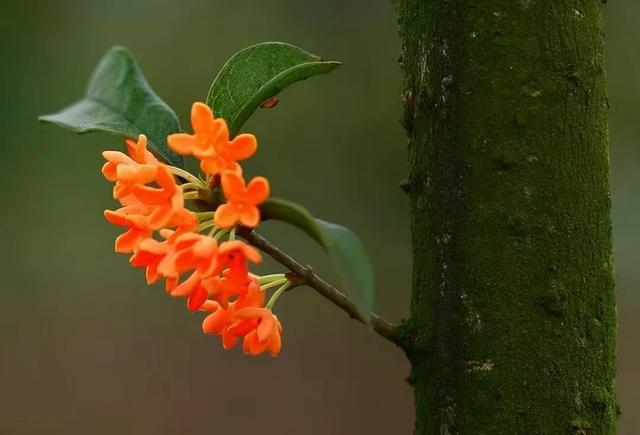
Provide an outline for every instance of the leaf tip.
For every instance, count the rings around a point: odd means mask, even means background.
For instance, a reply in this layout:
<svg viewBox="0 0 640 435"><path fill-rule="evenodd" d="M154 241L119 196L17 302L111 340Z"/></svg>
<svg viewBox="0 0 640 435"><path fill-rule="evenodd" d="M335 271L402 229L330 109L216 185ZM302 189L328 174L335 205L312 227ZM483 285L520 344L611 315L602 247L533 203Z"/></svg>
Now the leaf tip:
<svg viewBox="0 0 640 435"><path fill-rule="evenodd" d="M129 49L126 47L119 45L114 45L107 50L107 53L118 53L129 54L131 53Z"/></svg>
<svg viewBox="0 0 640 435"><path fill-rule="evenodd" d="M38 122L48 124L57 124L57 120L56 117L58 113L50 113L48 114L44 114L37 117Z"/></svg>

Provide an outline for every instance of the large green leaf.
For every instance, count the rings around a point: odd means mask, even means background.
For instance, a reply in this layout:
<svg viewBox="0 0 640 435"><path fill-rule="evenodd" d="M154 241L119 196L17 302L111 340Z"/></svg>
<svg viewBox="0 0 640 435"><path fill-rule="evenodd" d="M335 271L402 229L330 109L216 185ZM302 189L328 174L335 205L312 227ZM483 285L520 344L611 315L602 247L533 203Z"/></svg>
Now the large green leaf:
<svg viewBox="0 0 640 435"><path fill-rule="evenodd" d="M353 297L358 308L364 319L369 319L374 300L375 290L373 268L366 250L360 238L350 230L344 227L315 218L305 209L299 205L282 199L272 198L261 206L262 220L274 219L286 222L299 228L310 236L323 247L328 254L346 291L354 292Z"/></svg>
<svg viewBox="0 0 640 435"><path fill-rule="evenodd" d="M207 104L213 109L216 116L223 118L227 121L231 135L235 135L246 121L261 104L280 93L285 88L298 81L306 79L312 76L329 72L338 66L340 62L324 61L318 57L290 44L278 42L266 42L243 49L228 60L216 77L210 88L207 98Z"/></svg>
<svg viewBox="0 0 640 435"><path fill-rule="evenodd" d="M156 95L145 80L134 58L127 49L120 47L113 47L103 57L96 68L90 81L84 98L59 112L39 117L41 121L55 124L79 133L84 133L97 131L120 135L136 139L139 134L146 134L150 149L167 162L173 165L183 167L183 159L168 149L166 142L167 135L180 131L179 121L172 109Z"/></svg>

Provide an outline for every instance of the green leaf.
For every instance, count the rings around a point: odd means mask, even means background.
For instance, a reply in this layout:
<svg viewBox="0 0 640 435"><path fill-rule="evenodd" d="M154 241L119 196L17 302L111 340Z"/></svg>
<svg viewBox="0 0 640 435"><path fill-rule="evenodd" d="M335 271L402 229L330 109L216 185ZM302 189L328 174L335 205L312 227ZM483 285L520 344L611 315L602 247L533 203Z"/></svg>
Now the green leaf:
<svg viewBox="0 0 640 435"><path fill-rule="evenodd" d="M286 222L300 229L309 235L325 249L331 260L345 289L355 292L354 298L357 307L364 319L368 320L374 303L375 289L373 267L363 243L357 235L347 228L315 218L305 209L299 205L292 202L276 198L272 198L261 205L261 215L263 220L275 219Z"/></svg>
<svg viewBox="0 0 640 435"><path fill-rule="evenodd" d="M183 158L169 150L166 143L167 135L181 131L178 118L168 105L161 100L148 85L131 53L123 47L113 47L104 55L92 75L84 98L59 112L39 117L39 121L51 123L67 128L77 133L97 132L105 132L137 139L139 133L147 136L150 149L167 162L175 166L184 167Z"/></svg>
<svg viewBox="0 0 640 435"><path fill-rule="evenodd" d="M317 225L313 216L303 207L293 202L278 198L272 197L260 206L261 217L262 221L272 219L284 221L300 229L311 237L324 248L327 249L326 241L321 229Z"/></svg>
<svg viewBox="0 0 640 435"><path fill-rule="evenodd" d="M340 62L324 61L318 57L290 44L278 42L266 42L243 49L228 60L216 77L210 88L207 98L207 104L213 109L216 116L224 118L228 123L231 136L235 135L246 121L261 104L280 93L285 88L298 81L306 79L312 76L330 72L338 66Z"/></svg>

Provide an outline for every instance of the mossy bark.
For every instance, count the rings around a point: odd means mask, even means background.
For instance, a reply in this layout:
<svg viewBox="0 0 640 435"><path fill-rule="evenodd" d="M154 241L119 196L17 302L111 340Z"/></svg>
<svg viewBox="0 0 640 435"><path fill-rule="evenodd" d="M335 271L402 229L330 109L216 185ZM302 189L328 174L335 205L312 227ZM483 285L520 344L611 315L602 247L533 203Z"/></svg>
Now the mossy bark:
<svg viewBox="0 0 640 435"><path fill-rule="evenodd" d="M616 323L611 248L608 148L601 2L596 0L430 0L396 0L402 46L401 62L405 77L403 123L409 136L409 175L402 185L410 196L414 270L410 318L401 326L400 340L413 366L409 380L415 389L416 434L615 434L614 357Z"/></svg>

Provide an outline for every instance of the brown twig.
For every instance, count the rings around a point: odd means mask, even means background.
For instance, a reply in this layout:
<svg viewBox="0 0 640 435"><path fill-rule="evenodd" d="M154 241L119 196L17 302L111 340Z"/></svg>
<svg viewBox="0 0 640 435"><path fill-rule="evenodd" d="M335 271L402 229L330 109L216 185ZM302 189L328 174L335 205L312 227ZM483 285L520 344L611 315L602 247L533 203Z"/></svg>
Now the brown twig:
<svg viewBox="0 0 640 435"><path fill-rule="evenodd" d="M239 227L237 234L246 240L251 244L264 252L270 256L276 261L289 269L295 276L293 280L295 286L306 285L315 290L324 297L346 312L350 317L364 324L368 323L358 311L355 304L342 292L315 274L309 266L304 266L292 258L278 247L262 236L251 229ZM391 323L382 318L375 313L371 313L371 318L370 323L373 330L381 336L396 344L397 342L396 332L397 330L397 325Z"/></svg>

